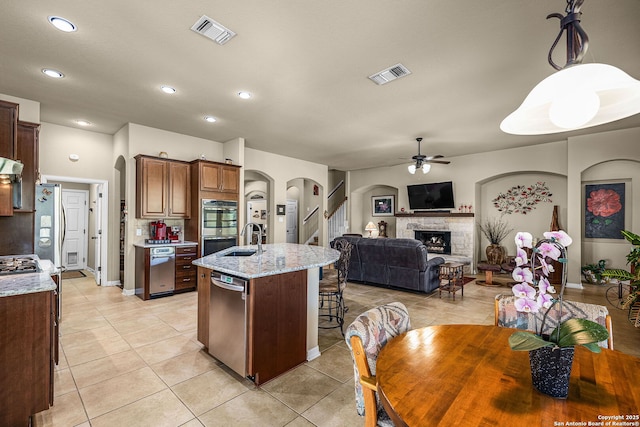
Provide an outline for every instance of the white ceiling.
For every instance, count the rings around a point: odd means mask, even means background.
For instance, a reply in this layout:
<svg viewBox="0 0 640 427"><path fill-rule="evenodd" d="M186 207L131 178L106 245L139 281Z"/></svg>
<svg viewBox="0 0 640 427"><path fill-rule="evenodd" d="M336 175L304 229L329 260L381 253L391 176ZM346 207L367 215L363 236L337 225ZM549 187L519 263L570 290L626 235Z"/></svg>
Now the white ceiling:
<svg viewBox="0 0 640 427"><path fill-rule="evenodd" d="M82 118L93 123L89 130L112 134L129 122L222 142L244 136L248 147L329 165L344 170L399 164L418 150L414 138L423 136L422 153L453 156L562 140L571 135L640 126L640 115L576 133L541 136L513 136L500 132L500 121L520 104L532 87L554 71L547 63L547 53L560 28L558 19L544 19L552 12L564 12L564 0L395 0L206 0L101 1L47 0L4 1L0 15L0 92L41 102L41 121L76 127L74 120ZM603 62L619 67L638 80L640 76L640 0L587 0L583 6L582 25L591 39L585 62ZM189 29L204 14L237 32L237 36L222 47ZM400 62L413 73L381 87L366 77ZM48 15L59 15L76 23L78 32L62 33L47 22ZM63 71L65 79L53 80L40 73L45 66ZM178 92L168 96L158 89L163 84L174 86ZM564 64L564 36L554 58ZM255 94L248 102L235 96L242 89ZM214 125L203 120L205 114L219 118Z"/></svg>

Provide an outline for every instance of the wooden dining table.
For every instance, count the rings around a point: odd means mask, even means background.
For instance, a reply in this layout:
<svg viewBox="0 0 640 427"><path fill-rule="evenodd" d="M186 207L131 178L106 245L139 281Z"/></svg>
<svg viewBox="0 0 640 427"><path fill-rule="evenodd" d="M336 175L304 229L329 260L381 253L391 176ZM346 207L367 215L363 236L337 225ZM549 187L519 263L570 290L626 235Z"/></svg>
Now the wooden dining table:
<svg viewBox="0 0 640 427"><path fill-rule="evenodd" d="M381 402L396 426L529 426L534 427L584 425L614 426L619 425L640 426L640 358L604 348L601 353L593 353L581 346L576 347L570 380L569 393L566 399L553 398L538 391L532 385L528 352L511 350L507 341L514 329L482 325L438 325L412 330L391 339L379 354L376 366L378 391Z"/></svg>

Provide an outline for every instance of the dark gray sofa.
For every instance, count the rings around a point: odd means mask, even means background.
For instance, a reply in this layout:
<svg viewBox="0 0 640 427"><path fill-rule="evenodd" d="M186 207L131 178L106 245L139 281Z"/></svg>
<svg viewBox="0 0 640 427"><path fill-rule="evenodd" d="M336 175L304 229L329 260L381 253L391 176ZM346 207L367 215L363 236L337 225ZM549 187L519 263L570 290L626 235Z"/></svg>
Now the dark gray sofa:
<svg viewBox="0 0 640 427"><path fill-rule="evenodd" d="M365 238L350 236L340 236L353 244L349 267L348 280L352 281L384 285L391 287L429 293L438 288L439 284L439 265L445 262L443 258L437 257L427 262L427 248L419 240L411 239L379 238Z"/></svg>

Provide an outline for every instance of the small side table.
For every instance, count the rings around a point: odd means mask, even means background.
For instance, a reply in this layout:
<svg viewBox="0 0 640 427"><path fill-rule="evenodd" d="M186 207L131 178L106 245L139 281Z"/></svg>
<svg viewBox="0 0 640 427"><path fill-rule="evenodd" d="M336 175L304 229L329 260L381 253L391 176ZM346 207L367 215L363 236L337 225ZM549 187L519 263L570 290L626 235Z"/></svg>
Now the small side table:
<svg viewBox="0 0 640 427"><path fill-rule="evenodd" d="M447 262L439 266L439 278L440 280L439 293L440 298L442 291L446 291L450 294L453 293L453 299L455 302L455 294L457 290L461 290L462 297L464 296L463 263L457 263Z"/></svg>

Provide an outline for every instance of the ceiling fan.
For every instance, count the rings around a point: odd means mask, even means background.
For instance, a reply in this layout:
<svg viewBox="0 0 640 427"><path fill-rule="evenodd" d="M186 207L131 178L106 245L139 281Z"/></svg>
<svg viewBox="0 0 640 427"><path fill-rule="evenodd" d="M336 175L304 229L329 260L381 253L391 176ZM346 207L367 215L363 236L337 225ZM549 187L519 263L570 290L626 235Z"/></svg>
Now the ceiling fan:
<svg viewBox="0 0 640 427"><path fill-rule="evenodd" d="M419 137L415 139L418 143L418 154L411 157L415 160L415 164L408 165L408 170L411 174L415 174L417 169L422 169L422 172L426 174L430 171L431 166L430 163L449 164L449 161L441 160L436 160L445 157L441 155L428 156L421 154L420 149L422 138L423 137Z"/></svg>

